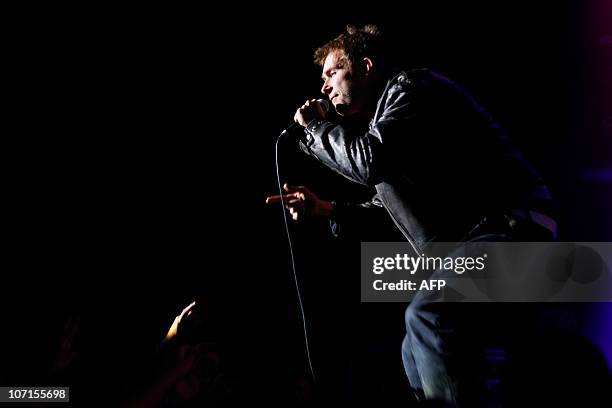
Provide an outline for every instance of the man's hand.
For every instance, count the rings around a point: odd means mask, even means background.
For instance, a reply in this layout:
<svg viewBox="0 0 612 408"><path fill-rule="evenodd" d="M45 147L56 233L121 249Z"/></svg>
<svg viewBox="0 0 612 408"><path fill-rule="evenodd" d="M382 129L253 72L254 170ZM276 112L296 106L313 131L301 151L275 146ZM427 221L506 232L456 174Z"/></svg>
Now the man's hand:
<svg viewBox="0 0 612 408"><path fill-rule="evenodd" d="M285 206L290 212L293 220L297 221L303 218L330 218L333 207L332 203L324 200L319 199L316 195L304 186L291 186L286 183L282 186L287 193L282 196L285 202ZM266 204L272 204L281 202L281 195L266 197Z"/></svg>
<svg viewBox="0 0 612 408"><path fill-rule="evenodd" d="M319 101L315 99L307 100L304 105L297 110L294 116L294 121L300 124L301 126L306 127L309 122L314 119L325 119L325 111Z"/></svg>

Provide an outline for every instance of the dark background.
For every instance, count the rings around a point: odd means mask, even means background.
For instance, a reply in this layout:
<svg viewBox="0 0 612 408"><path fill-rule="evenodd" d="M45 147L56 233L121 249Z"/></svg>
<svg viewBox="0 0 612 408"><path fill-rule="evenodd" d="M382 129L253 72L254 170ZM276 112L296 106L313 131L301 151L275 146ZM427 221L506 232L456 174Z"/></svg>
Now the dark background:
<svg viewBox="0 0 612 408"><path fill-rule="evenodd" d="M65 317L76 314L82 317L82 345L114 357L113 364L99 365L100 376L110 376L139 350L153 350L176 314L194 298L200 299L210 338L222 345L229 364L265 394L291 388L306 371L302 330L281 210L264 206L264 198L277 192L274 149L276 138L306 98L319 97L320 71L312 62L313 49L339 34L346 23L378 23L395 41L391 44L409 67L427 66L459 82L490 111L545 177L559 203L562 239L570 241L611 241L610 193L612 184L610 7L602 0L586 5L577 0L560 2L499 1L480 4L371 4L367 6L312 4L296 7L263 5L194 10L161 7L76 9L34 8L3 13L7 22L4 65L9 71L4 139L4 214L3 317L5 334L3 384L27 377L30 366L44 365L40 356L54 349ZM357 268L359 242L331 240L323 223L293 226L294 250L308 322L315 369L323 387L337 388L337 394L353 394L363 383L376 391L404 385L399 349L403 331L403 304L359 304ZM352 185L298 153L288 142L280 152L282 180L306 185L323 198L363 199L370 193Z"/></svg>

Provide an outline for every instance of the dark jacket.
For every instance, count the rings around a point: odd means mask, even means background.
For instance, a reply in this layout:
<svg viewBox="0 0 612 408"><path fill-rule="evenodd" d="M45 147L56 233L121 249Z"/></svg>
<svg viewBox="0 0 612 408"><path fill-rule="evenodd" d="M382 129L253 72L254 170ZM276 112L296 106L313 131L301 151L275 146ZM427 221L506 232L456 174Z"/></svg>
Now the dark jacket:
<svg viewBox="0 0 612 408"><path fill-rule="evenodd" d="M548 194L541 178L527 162L521 153L510 144L504 132L485 110L455 83L429 70L401 71L387 82L367 131L359 133L341 125L323 120L315 120L309 123L300 144L302 149L328 167L355 182L376 188L380 200L400 230L419 254L430 241L459 241L485 216L519 208L534 208L547 206Z"/></svg>

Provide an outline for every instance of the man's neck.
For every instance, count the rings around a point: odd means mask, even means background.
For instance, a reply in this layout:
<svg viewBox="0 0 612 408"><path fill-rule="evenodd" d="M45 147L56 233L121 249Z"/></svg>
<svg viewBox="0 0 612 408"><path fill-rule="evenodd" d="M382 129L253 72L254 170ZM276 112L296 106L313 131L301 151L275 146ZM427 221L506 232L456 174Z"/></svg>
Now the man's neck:
<svg viewBox="0 0 612 408"><path fill-rule="evenodd" d="M378 103L378 101L381 96L384 89L385 82L381 81L375 81L372 85L368 99L368 103L366 104L365 109L357 115L362 115L360 119L366 121L367 124L374 116Z"/></svg>
<svg viewBox="0 0 612 408"><path fill-rule="evenodd" d="M374 111L367 110L354 114L350 116L341 117L341 121L342 125L355 131L366 131L368 127L369 123L373 116Z"/></svg>

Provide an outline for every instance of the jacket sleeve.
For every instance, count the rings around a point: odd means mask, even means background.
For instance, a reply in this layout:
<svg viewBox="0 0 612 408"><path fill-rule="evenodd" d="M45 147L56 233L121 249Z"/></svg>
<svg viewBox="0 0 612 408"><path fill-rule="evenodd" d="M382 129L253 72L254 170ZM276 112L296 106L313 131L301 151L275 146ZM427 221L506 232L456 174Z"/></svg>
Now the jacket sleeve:
<svg viewBox="0 0 612 408"><path fill-rule="evenodd" d="M392 152L401 146L405 145L405 138L409 136L409 125L411 120L416 114L416 108L411 87L409 81L398 81L385 91L380 101L378 110L382 110L370 124L368 131L364 134L351 133L346 127L323 120L313 120L306 128L305 135L300 144L301 149L308 154L313 156L328 167L349 179L355 182L372 187L381 182L389 171L392 164ZM403 151L403 156L409 152Z"/></svg>
<svg viewBox="0 0 612 408"><path fill-rule="evenodd" d="M329 221L332 235L337 238L350 239L360 241L399 241L403 239L401 234L392 223L378 196L376 194L371 200L364 203L352 203L334 202L334 208L331 219Z"/></svg>

